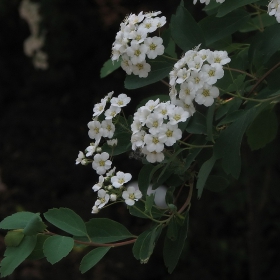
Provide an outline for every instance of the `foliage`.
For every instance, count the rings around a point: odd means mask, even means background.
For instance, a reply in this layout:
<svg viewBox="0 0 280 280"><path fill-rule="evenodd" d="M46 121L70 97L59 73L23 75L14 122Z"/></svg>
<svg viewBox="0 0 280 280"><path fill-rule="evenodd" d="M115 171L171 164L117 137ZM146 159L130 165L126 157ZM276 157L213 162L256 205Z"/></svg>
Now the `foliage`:
<svg viewBox="0 0 280 280"><path fill-rule="evenodd" d="M121 224L105 218L93 218L86 222L72 210L67 208L59 208L51 209L41 215L37 213L19 212L7 217L0 222L0 228L8 231L5 238L6 250L0 267L1 278L10 275L26 258L35 259L45 258L52 264L58 262L72 251L75 246L82 246L90 251L82 258L79 271L86 272L102 259L111 248L131 244L133 256L143 264L149 261L159 238L164 238L163 259L169 273L173 272L180 258L187 236L189 224L191 199L195 188L199 199L202 195L204 188L216 192L226 189L232 180L238 179L242 170L241 165L242 145L248 145L252 151L263 148L275 138L278 130L278 122L275 109L280 97L278 76L280 63L280 55L279 24L268 17L264 1L232 1L228 0L221 4L212 3L204 9L206 15L198 23L184 6L182 1L162 35L165 52L155 57L149 56L146 63L137 61L128 67L130 62L120 50L117 39L113 46L113 59L118 62L107 61L101 71L102 78L121 67L128 73L123 85L128 89L135 89L159 82L166 84L169 89L169 94L153 95L140 103L134 116L127 117L118 115L131 100L125 94L116 98L110 93L95 107L93 121L88 124L90 138L96 140L84 152L80 152L76 162L85 165L91 164L100 176L99 182L92 189L97 192L98 198L92 210L93 215L111 204L125 202L131 216L150 220L150 227L137 236L133 234ZM148 147L146 133L155 127L142 121L141 128L147 145L140 144L133 140L138 131L133 131L137 116L151 104L155 110L161 104L170 104L167 100L174 102L174 112L181 104L176 97L184 81L193 75L178 66L183 58L177 59L186 53L196 53L200 49L226 51L230 58L227 62L218 67L214 61L215 69L223 74L213 83L220 96L214 94L211 100L206 101L207 94L203 97L193 97L197 103L195 111L189 111L188 105L180 116L182 120L175 123L172 112L168 113L179 137L171 144L166 141L159 152ZM131 175L111 168L113 157L131 151L130 157L140 161L143 165L138 176L138 190L126 184L131 180ZM167 190L163 207L156 204L154 191L164 184ZM50 232L42 217L53 226L57 228L59 233ZM110 101L112 118L109 118L104 108ZM128 47L137 57L140 51L131 43ZM104 138L114 139L116 144L104 141ZM160 142L160 138L151 140L155 145ZM141 72L145 65L147 72ZM167 125L165 119L161 126Z"/></svg>

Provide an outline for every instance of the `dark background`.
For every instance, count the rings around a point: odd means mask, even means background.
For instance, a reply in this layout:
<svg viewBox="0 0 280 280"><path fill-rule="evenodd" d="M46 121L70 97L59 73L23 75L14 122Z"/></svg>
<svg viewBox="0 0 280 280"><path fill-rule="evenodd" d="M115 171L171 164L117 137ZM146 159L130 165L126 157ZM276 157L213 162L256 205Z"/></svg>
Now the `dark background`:
<svg viewBox="0 0 280 280"><path fill-rule="evenodd" d="M89 144L87 124L91 119L93 106L107 93L114 90L116 95L125 91L132 99L132 107L149 94L168 93L166 88L162 83L131 91L126 90L123 85L125 73L120 69L103 79L99 79L101 66L110 57L111 47L120 23L127 14L143 11L161 10L169 22L171 14L175 13L179 0L156 1L112 0L41 0L41 28L46 30L46 38L43 50L48 54L49 69L45 70L35 69L30 58L23 53L23 42L30 34L28 23L19 17L18 10L21 0L0 0L0 189L0 220L14 212L22 210L42 213L53 207L68 207L74 210L86 220L92 218L91 209L96 197L91 188L98 178L91 167L75 166L75 160L79 151L85 149ZM168 274L164 266L161 251L163 240L159 240L153 255L147 264L142 265L133 258L130 246L112 249L97 266L82 276L78 270L80 261L85 252L77 250L52 267L46 260L34 261L26 261L7 279L101 279L123 280L136 279L240 279L279 279L280 247L279 236L280 232L279 211L280 196L279 175L279 136L262 151L251 152L244 142L242 149L243 171L239 180L221 193L213 193L205 190L201 199L197 200L194 192L190 216L190 229L188 239L177 267L172 275ZM120 205L101 212L99 217L109 217L126 225L133 233L138 234L148 226L146 222L129 216L124 205ZM120 158L115 162L119 169L132 173L136 179L140 166L137 161L128 159L127 155ZM198 20L203 16L200 4L194 7L190 1L186 1L189 9ZM2 256L5 249L3 242L4 232L0 232L0 251Z"/></svg>

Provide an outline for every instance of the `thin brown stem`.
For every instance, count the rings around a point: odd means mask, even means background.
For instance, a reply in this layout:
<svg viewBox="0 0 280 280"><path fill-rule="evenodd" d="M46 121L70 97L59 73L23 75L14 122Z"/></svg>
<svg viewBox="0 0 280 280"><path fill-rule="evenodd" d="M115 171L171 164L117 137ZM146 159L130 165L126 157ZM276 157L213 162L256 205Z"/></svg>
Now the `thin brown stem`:
<svg viewBox="0 0 280 280"><path fill-rule="evenodd" d="M253 75L249 73L238 69L227 67L224 66L223 69L227 70L241 73L246 75L254 79L254 80L258 80L256 79L258 78Z"/></svg>
<svg viewBox="0 0 280 280"><path fill-rule="evenodd" d="M180 214L190 205L191 197L192 199L193 187L193 182L190 182L189 188L190 186L190 188L188 196L185 202L178 212Z"/></svg>
<svg viewBox="0 0 280 280"><path fill-rule="evenodd" d="M160 80L162 83L169 87L171 86L166 82L167 81L162 80Z"/></svg>

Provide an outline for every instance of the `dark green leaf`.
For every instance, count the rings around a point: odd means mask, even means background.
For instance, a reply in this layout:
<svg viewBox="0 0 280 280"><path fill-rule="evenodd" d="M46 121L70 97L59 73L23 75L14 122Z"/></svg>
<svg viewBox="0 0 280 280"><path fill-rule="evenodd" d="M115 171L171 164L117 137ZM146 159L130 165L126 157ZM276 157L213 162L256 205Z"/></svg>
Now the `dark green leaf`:
<svg viewBox="0 0 280 280"><path fill-rule="evenodd" d="M146 78L140 78L139 76L133 75L127 75L125 81L125 88L128 89L135 89L143 87L159 81L169 76L169 74L172 69L174 64L174 60L161 56L160 56L152 60L147 60L147 61L151 66L151 70Z"/></svg>
<svg viewBox="0 0 280 280"><path fill-rule="evenodd" d="M166 235L171 241L175 241L177 239L179 226L178 225L177 221L176 216L173 216L170 221L168 225L167 231L167 235Z"/></svg>
<svg viewBox="0 0 280 280"><path fill-rule="evenodd" d="M134 216L142 218L149 219L150 217L150 215L146 214L144 214L145 210L145 204L141 201L137 201L133 206L129 207L129 213ZM153 218L158 218L162 216L163 215L163 211L158 210L158 209L153 207L151 210L151 214Z"/></svg>
<svg viewBox="0 0 280 280"><path fill-rule="evenodd" d="M163 227L157 225L139 235L139 236L134 244L133 249L132 249L134 257L138 260L143 264L147 263L150 257L153 252L155 245L156 242L161 232L162 228Z"/></svg>
<svg viewBox="0 0 280 280"><path fill-rule="evenodd" d="M274 90L278 90L280 87L280 78L279 80L280 74L280 68L279 68L275 70L271 73L270 74L267 78L268 86L269 89Z"/></svg>
<svg viewBox="0 0 280 280"><path fill-rule="evenodd" d="M251 149L252 150L256 150L264 147L276 137L278 129L278 121L277 116L273 108L268 108L259 113L252 123L248 128L246 132L247 138L248 143Z"/></svg>
<svg viewBox="0 0 280 280"><path fill-rule="evenodd" d="M66 232L73 235L78 236L87 236L86 226L84 222L81 217L72 210L67 208L55 208L47 211L47 212L43 214L47 221L48 221L57 227Z"/></svg>
<svg viewBox="0 0 280 280"><path fill-rule="evenodd" d="M189 221L188 220L188 211L186 211L184 218L183 224L181 226L178 222L178 230L177 239L173 241L167 236L165 238L163 252L164 262L167 268L169 273L172 273L176 266L178 262L183 249L186 238L187 238L188 226Z"/></svg>
<svg viewBox="0 0 280 280"><path fill-rule="evenodd" d="M243 24L249 20L249 14L243 10L236 10L225 16L227 17L219 18L215 17L214 15L206 17L199 22L199 25L203 31L205 38L206 42L206 46L208 46L219 40L228 36L232 34L238 30Z"/></svg>
<svg viewBox="0 0 280 280"><path fill-rule="evenodd" d="M120 67L121 63L121 59L118 60L120 61L114 61L114 62L110 59L106 61L101 69L100 76L102 78L106 77L108 75Z"/></svg>
<svg viewBox="0 0 280 280"><path fill-rule="evenodd" d="M233 112L238 110L242 102L242 99L238 98L233 98L231 99L225 103L224 103L221 105L219 107L216 112L215 120L217 120L221 118L227 114L229 114Z"/></svg>
<svg viewBox="0 0 280 280"><path fill-rule="evenodd" d="M235 10L248 4L254 3L260 0L235 0L233 1L226 1L220 5L220 7L218 11L217 17L222 17L226 15L228 16L229 13Z"/></svg>
<svg viewBox="0 0 280 280"><path fill-rule="evenodd" d="M207 140L213 142L214 142L213 133L213 122L215 107L215 103L214 103L208 108L207 113L206 119L207 133Z"/></svg>
<svg viewBox="0 0 280 280"><path fill-rule="evenodd" d="M109 250L112 247L101 247L94 249L91 251L86 255L83 258L80 265L80 269L81 273L84 273L90 269L100 261L105 255Z"/></svg>
<svg viewBox="0 0 280 280"><path fill-rule="evenodd" d="M148 214L151 212L152 208L152 207L154 204L155 194L151 193L151 194L146 196L145 207L145 213L149 213Z"/></svg>
<svg viewBox="0 0 280 280"><path fill-rule="evenodd" d="M74 242L73 238L69 237L56 235L57 236L52 236L45 240L43 247L43 251L45 256L48 261L52 264L56 263L69 254L73 248L74 244Z"/></svg>
<svg viewBox="0 0 280 280"><path fill-rule="evenodd" d="M140 190L144 196L147 194L147 191L150 184L151 179L151 175L154 168L154 165L150 164L145 164L141 169L138 175L138 185Z"/></svg>
<svg viewBox="0 0 280 280"><path fill-rule="evenodd" d="M215 156L212 156L210 159L203 163L200 169L198 174L198 178L197 182L196 187L198 191L198 198L200 198L202 194L203 190L204 187L208 177L213 168L214 164L215 164L216 160Z"/></svg>
<svg viewBox="0 0 280 280"><path fill-rule="evenodd" d="M37 236L37 240L36 245L32 252L28 257L27 259L30 260L37 260L41 259L45 257L43 250L43 246L45 241L50 237L49 235L39 234Z"/></svg>
<svg viewBox="0 0 280 280"><path fill-rule="evenodd" d="M105 243L114 242L134 237L126 228L126 227L119 223L109 219L105 218L94 218L86 222L87 230L90 238L92 242L99 243ZM86 238L84 241L88 241Z"/></svg>
<svg viewBox="0 0 280 280"><path fill-rule="evenodd" d="M171 21L170 26L172 37L177 45L185 52L194 48L200 44L204 45L204 38L203 33L201 27L197 23L192 16L182 5L177 8L176 14L171 17Z"/></svg>
<svg viewBox="0 0 280 280"><path fill-rule="evenodd" d="M12 230L14 231L9 231L6 235L4 239L5 245L8 247L17 247L21 242L23 240L24 234L22 231L23 230Z"/></svg>
<svg viewBox="0 0 280 280"><path fill-rule="evenodd" d="M27 235L34 235L45 230L46 226L42 221L41 216L40 218L39 214L36 214L36 215L32 217L25 227L23 231L24 234Z"/></svg>
<svg viewBox="0 0 280 280"><path fill-rule="evenodd" d="M214 153L217 159L222 157L222 164L224 171L228 174L232 174L233 177L237 179L239 176L241 170L240 147L243 136L248 126L252 121L255 115L255 106L251 109L246 111L227 128L222 131L214 146Z"/></svg>
<svg viewBox="0 0 280 280"><path fill-rule="evenodd" d="M4 277L10 275L30 254L33 250L36 244L36 236L25 236L19 246L15 247L8 247L5 252L4 255L5 256L2 260L0 264L1 267L0 270L1 277Z"/></svg>
<svg viewBox="0 0 280 280"><path fill-rule="evenodd" d="M26 226L29 222L34 216L37 216L37 214L29 212L17 212L19 213L12 214L12 215L7 217L0 222L0 228L3 229L22 229L26 227Z"/></svg>
<svg viewBox="0 0 280 280"><path fill-rule="evenodd" d="M186 126L186 131L193 134L203 134L207 135L207 131L206 118L204 115L197 111L196 111L188 123L187 128Z"/></svg>

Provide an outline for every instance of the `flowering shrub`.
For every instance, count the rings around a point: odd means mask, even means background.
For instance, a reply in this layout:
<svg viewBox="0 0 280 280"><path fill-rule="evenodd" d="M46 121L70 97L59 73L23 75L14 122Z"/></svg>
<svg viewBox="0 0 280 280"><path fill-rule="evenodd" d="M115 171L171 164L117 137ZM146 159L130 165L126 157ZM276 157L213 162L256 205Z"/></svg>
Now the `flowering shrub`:
<svg viewBox="0 0 280 280"><path fill-rule="evenodd" d="M169 273L175 269L187 237L191 200L195 188L200 199L204 188L218 191L226 188L232 179L238 179L241 171L240 147L245 133L250 150L261 149L274 139L277 133L278 125L274 108L280 99L278 74L280 63L280 39L274 34L280 34L279 17L279 1L273 0L267 6L267 1L247 1L245 7L242 1L199 1L206 4L204 17L198 24L184 6L182 2L171 19L170 27L166 27L166 18L158 12L131 14L124 20L113 44L111 59L105 63L101 71L101 78L120 67L126 72L125 88L135 89L157 82L163 82L167 87L166 91L139 104L133 116L125 117L125 107L129 105L133 95L108 93L93 109L93 118L88 124L88 136L94 141L79 154L75 164L90 165L99 176L92 188L96 198L91 211L95 216L86 223L73 211L66 208L51 209L42 215L46 220L60 230L66 232L67 236L50 232L38 213L18 212L4 219L0 224L0 228L8 230L5 241L7 247L0 271L2 277L11 274L17 266L27 258L38 259L45 257L52 264L58 262L70 252L76 244L95 248L85 255L81 262L80 269L82 274L92 268L111 248L131 244L134 257L142 263L148 263L160 234L164 236L163 259ZM124 203L131 215L150 220L152 226L138 236L133 235L122 224L96 216L102 209L116 203ZM131 160L140 160L143 164L138 177L138 186L131 186L132 175L125 170L119 171L114 165L114 157L132 152ZM153 191L163 184L167 189L163 208L157 205ZM237 32L247 33L247 40L232 41ZM150 37L153 32L158 36Z"/></svg>

